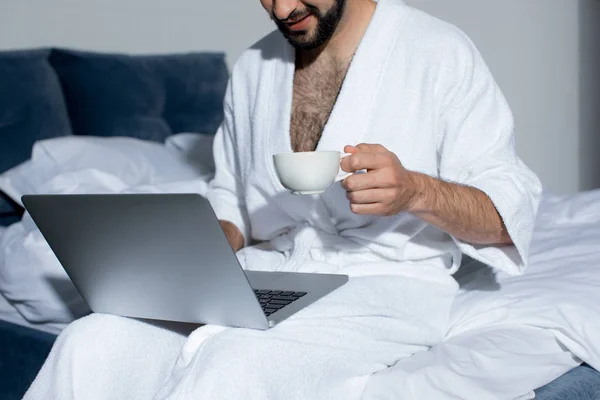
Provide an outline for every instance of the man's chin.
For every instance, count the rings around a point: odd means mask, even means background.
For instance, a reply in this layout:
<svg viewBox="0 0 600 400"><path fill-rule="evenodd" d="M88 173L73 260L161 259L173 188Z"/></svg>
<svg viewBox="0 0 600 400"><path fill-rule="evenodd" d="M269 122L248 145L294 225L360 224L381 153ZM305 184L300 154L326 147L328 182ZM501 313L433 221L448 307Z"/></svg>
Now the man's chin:
<svg viewBox="0 0 600 400"><path fill-rule="evenodd" d="M311 39L311 35L307 32L282 32L292 46L297 49L304 50L311 50L316 48L322 45L313 39Z"/></svg>

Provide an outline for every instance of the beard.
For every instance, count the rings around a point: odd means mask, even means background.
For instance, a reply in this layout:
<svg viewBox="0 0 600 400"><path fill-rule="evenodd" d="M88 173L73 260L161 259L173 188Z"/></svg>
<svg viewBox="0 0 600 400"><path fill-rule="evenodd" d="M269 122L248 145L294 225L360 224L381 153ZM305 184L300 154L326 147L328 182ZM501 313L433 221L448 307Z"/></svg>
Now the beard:
<svg viewBox="0 0 600 400"><path fill-rule="evenodd" d="M335 4L326 12L322 13L315 7L310 5L306 6L306 12L296 10L290 14L286 20L299 20L310 15L314 15L317 19L317 25L313 32L304 31L298 32L294 32L290 30L284 21L277 19L274 14L272 17L277 26L284 36L292 46L298 49L307 50L318 48L327 42L333 35L343 15L346 0L335 0Z"/></svg>

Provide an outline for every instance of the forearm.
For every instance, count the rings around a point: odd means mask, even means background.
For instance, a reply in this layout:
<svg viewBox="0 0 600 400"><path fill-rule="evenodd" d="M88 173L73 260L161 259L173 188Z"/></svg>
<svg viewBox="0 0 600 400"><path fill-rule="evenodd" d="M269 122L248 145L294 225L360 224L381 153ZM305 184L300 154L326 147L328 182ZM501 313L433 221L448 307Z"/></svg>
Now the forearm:
<svg viewBox="0 0 600 400"><path fill-rule="evenodd" d="M228 221L220 220L220 224L233 250L236 252L244 247L245 239L243 235L236 225Z"/></svg>
<svg viewBox="0 0 600 400"><path fill-rule="evenodd" d="M486 244L511 245L512 241L502 219L490 198L483 192L476 188L443 181L423 174L412 172L411 174L415 184L416 192L409 211L429 223L447 232L458 239L473 244Z"/></svg>

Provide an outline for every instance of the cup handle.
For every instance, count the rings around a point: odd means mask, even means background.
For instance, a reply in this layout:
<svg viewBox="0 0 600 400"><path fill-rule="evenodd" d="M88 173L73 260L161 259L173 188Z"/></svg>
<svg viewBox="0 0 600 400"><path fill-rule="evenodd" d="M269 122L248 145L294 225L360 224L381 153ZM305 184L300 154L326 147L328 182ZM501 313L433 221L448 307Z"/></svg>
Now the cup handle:
<svg viewBox="0 0 600 400"><path fill-rule="evenodd" d="M341 166L340 169L338 173L338 175L335 180L335 182L337 182L341 181L350 176L354 174L352 173L347 173L341 170ZM340 158L340 163L342 159L348 156L352 155L352 153L343 153ZM340 173L344 172L343 173L343 174Z"/></svg>

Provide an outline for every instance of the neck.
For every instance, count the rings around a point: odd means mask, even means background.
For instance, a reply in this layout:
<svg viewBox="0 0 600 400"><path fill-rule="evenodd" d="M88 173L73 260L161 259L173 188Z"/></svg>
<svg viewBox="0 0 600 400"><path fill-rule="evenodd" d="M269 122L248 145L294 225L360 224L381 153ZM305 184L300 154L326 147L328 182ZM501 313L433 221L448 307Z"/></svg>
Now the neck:
<svg viewBox="0 0 600 400"><path fill-rule="evenodd" d="M305 66L311 64L318 59L332 59L344 62L352 58L370 22L375 10L376 4L373 0L348 0L342 17L337 27L336 31L329 41L322 46L318 48L310 50L297 50L297 62L301 65Z"/></svg>

